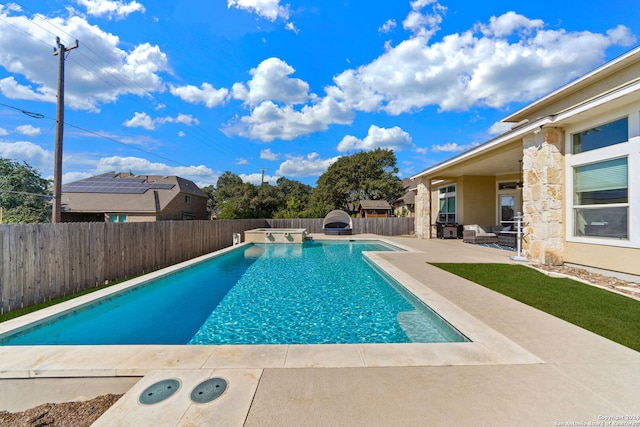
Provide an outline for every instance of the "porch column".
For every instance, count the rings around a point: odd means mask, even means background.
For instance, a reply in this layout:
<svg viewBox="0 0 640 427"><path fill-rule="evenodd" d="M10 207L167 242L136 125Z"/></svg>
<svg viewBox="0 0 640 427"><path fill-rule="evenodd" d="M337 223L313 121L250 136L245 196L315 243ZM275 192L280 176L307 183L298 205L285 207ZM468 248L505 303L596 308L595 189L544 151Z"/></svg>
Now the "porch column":
<svg viewBox="0 0 640 427"><path fill-rule="evenodd" d="M426 180L423 178L416 179L417 189L415 200L415 230L418 238L426 239L431 238L431 227L430 225L431 221L430 214L431 216L430 195L430 180Z"/></svg>
<svg viewBox="0 0 640 427"><path fill-rule="evenodd" d="M526 225L524 229L525 237L523 244L524 253L531 262L549 265L559 265L563 263L564 241L563 189L564 176L563 172L564 132L557 129L543 129L540 133L527 135L523 139L523 219Z"/></svg>

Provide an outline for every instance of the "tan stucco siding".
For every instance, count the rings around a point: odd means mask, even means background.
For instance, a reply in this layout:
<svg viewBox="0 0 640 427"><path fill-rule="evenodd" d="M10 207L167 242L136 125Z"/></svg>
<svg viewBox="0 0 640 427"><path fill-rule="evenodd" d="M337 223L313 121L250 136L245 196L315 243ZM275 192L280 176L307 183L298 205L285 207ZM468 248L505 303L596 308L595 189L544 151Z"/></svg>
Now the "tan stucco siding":
<svg viewBox="0 0 640 427"><path fill-rule="evenodd" d="M492 176L464 176L459 181L459 186L457 191L458 205L458 223L463 224L494 224L496 221L496 178Z"/></svg>
<svg viewBox="0 0 640 427"><path fill-rule="evenodd" d="M640 249L598 245L572 242L565 242L565 262L583 265L615 271L623 272L636 275L640 275L640 263L637 262L640 258Z"/></svg>

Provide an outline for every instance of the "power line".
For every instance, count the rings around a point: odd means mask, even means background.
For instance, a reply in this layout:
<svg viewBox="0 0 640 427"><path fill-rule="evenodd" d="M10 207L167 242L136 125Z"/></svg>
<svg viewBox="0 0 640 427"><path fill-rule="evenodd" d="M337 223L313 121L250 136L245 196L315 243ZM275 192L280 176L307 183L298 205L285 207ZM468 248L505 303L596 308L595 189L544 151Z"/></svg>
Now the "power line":
<svg viewBox="0 0 640 427"><path fill-rule="evenodd" d="M194 166L185 164L169 158L154 153L116 139L87 129L65 121L65 125L79 130L103 139L119 144L131 149L139 151L177 165L194 169L198 169ZM19 111L31 117L39 118L43 118L51 120L56 120L53 118L42 114L24 110L20 108L2 103L0 103L0 106L2 106Z"/></svg>
<svg viewBox="0 0 640 427"><path fill-rule="evenodd" d="M7 193L20 195L24 195L40 197L44 198L51 199L53 196L49 194L42 194L25 192L6 190L0 189L0 193Z"/></svg>
<svg viewBox="0 0 640 427"><path fill-rule="evenodd" d="M79 55L91 63L97 68L97 72L87 67L85 63L80 62L72 58L71 61L83 68L116 91L121 89L103 77L108 76L113 79L122 87L127 88L129 93L137 94L141 94L156 101L157 105L153 106L145 105L136 97L134 101L138 104L153 117L158 105L163 105L176 114L182 114L177 109L163 99L153 94L120 70L119 66L114 66L95 51L87 44L83 44L83 51L79 51ZM219 150L223 150L232 155L237 155L238 151L233 147L220 141L211 140L207 132L197 127L193 128L191 127L185 128L173 120L168 123L173 126L186 135L190 135L194 140L207 146L211 146ZM27 11L33 15L29 22L47 32L53 35L55 35L51 30L40 24L35 21L36 17L46 24L69 37L73 36L61 28L18 2L14 2L23 10ZM45 44L49 44L4 19L0 18L2 20L13 27L27 34L31 37ZM98 59L106 65L104 67L83 52L89 51Z"/></svg>

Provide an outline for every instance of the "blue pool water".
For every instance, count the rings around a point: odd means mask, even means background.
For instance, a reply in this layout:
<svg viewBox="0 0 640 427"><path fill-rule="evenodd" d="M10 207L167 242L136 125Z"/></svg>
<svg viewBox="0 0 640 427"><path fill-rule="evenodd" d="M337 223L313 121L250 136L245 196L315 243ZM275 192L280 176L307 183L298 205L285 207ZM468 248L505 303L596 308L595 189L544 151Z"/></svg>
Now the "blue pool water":
<svg viewBox="0 0 640 427"><path fill-rule="evenodd" d="M362 255L363 251L388 251L394 249L382 243L355 241L346 242L308 241L301 245L251 245L232 251L125 293L4 340L1 345L45 345L58 344L81 345L124 344L281 344L447 342L467 341L463 336L391 279L368 264Z"/></svg>

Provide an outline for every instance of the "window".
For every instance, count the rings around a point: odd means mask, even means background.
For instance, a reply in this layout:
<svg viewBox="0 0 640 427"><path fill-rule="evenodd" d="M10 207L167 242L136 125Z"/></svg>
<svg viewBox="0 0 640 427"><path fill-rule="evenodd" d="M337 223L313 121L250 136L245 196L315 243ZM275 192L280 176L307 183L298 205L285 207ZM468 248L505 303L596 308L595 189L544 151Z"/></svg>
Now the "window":
<svg viewBox="0 0 640 427"><path fill-rule="evenodd" d="M189 195L185 195L185 204L190 204L191 200L191 196Z"/></svg>
<svg viewBox="0 0 640 427"><path fill-rule="evenodd" d="M120 222L121 223L127 222L126 221L126 215L109 215L109 222L116 223Z"/></svg>
<svg viewBox="0 0 640 427"><path fill-rule="evenodd" d="M597 127L596 127L579 132L572 135L572 153L576 154L609 146L628 141L628 118L626 117Z"/></svg>
<svg viewBox="0 0 640 427"><path fill-rule="evenodd" d="M628 157L624 157L573 167L574 236L606 237L624 239L628 239L628 213L629 209L628 184Z"/></svg>
<svg viewBox="0 0 640 427"><path fill-rule="evenodd" d="M449 223L453 224L456 223L456 185L451 185L439 188L438 199L439 197L439 209L437 222L442 223Z"/></svg>

